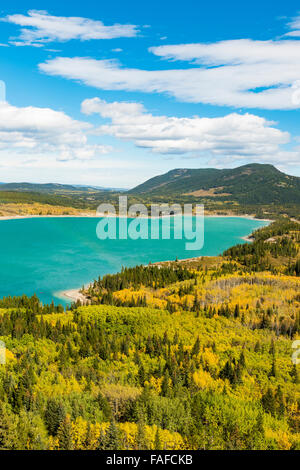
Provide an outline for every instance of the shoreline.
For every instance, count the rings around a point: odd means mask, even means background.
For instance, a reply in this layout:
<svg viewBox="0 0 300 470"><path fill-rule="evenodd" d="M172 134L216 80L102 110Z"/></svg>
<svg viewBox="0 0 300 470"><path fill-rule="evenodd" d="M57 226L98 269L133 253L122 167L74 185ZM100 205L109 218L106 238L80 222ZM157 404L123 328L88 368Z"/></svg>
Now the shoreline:
<svg viewBox="0 0 300 470"><path fill-rule="evenodd" d="M58 298L66 300L73 300L71 301L76 302L79 300L82 302L86 302L89 300L80 292L81 288L77 288L79 289L71 289L59 292L54 295Z"/></svg>
<svg viewBox="0 0 300 470"><path fill-rule="evenodd" d="M75 214L54 214L36 215L32 214L24 215L18 215L0 216L0 221L3 220L16 220L20 219L41 218L91 218L96 217L94 218L98 217L93 215L83 213L79 215Z"/></svg>
<svg viewBox="0 0 300 470"><path fill-rule="evenodd" d="M86 297L80 292L81 288L76 289L73 288L56 293L56 297L62 299L67 300L71 300L72 302L76 302L79 300L84 304L89 304L90 300ZM187 258L179 259L177 260L180 261L185 262L197 260L204 258L212 258L216 256L210 255L212 256L207 255L205 256L201 255L201 256ZM251 238L252 232L247 236L240 237L240 239L246 241L244 242L249 242L253 243L254 239ZM175 260L166 260L164 261L159 261L151 264L152 266L159 265L166 263L171 263ZM92 281L84 287L88 287L93 281ZM260 220L262 219L257 219Z"/></svg>
<svg viewBox="0 0 300 470"><path fill-rule="evenodd" d="M247 242L253 243L254 241L254 240L251 235L251 234L247 236L240 237L241 239Z"/></svg>
<svg viewBox="0 0 300 470"><path fill-rule="evenodd" d="M81 214L59 214L31 215L32 214L26 215L14 215L0 216L0 220L16 220L21 219L44 218L101 218L106 217L115 218L113 217L120 218L129 218L133 219L136 217L122 216L117 215L119 214L114 215L96 214L83 213ZM256 218L253 216L248 214L242 215L224 214L205 214L204 217L215 218L240 218L271 223L275 221L271 219L264 219ZM150 215L149 219L159 218L159 219L167 217L174 217L174 215L170 216L166 215L167 216L154 217ZM198 217L197 216L193 214L194 217Z"/></svg>

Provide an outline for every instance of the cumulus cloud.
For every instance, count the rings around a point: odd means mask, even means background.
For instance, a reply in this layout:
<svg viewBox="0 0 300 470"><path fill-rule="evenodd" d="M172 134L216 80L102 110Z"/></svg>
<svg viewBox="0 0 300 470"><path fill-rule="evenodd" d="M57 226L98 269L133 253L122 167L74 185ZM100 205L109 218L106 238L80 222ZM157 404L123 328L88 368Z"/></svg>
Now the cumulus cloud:
<svg viewBox="0 0 300 470"><path fill-rule="evenodd" d="M172 68L168 70L145 70L122 67L117 60L98 60L81 57L70 58L66 57L57 57L39 65L40 70L48 74L60 76L70 79L78 80L87 85L106 90L118 90L166 93L176 97L180 101L236 107L272 109L296 109L300 107L300 101L294 98L296 93L295 84L299 83L300 71L300 42L287 40L279 41L254 41L250 40L244 40L224 41L212 44L186 44L174 46L167 46L151 47L151 52L165 59L192 61L192 68Z"/></svg>
<svg viewBox="0 0 300 470"><path fill-rule="evenodd" d="M155 116L148 112L141 103L117 102L109 103L98 98L92 98L82 102L81 111L88 115L96 113L103 118L109 119L111 123L101 125L98 129L99 135L110 135L119 139L132 141L139 147L147 148L156 153L169 154L193 154L199 156L204 155L216 160L223 160L228 157L231 161L238 160L268 161L274 163L283 162L287 165L299 162L300 153L297 149L293 151L286 151L280 147L290 141L290 135L274 127L274 123L268 122L263 118L255 115L231 113L223 117L213 118L204 118L196 116L191 118L183 118L163 116Z"/></svg>
<svg viewBox="0 0 300 470"><path fill-rule="evenodd" d="M16 38L11 38L11 43L18 46L29 45L39 47L43 46L43 44L55 41L60 42L76 39L83 41L94 39L110 39L122 37L133 37L137 35L138 31L137 26L129 24L116 24L109 26L104 25L103 22L80 17L61 17L49 15L46 11L29 10L27 15L19 14L8 15L1 20L3 21L15 24L21 26L20 35Z"/></svg>
<svg viewBox="0 0 300 470"><path fill-rule="evenodd" d="M92 128L90 124L78 121L71 118L63 112L53 110L49 108L25 107L15 107L3 101L0 105L0 164L3 164L3 158L11 164L11 159L15 161L26 161L29 159L51 158L57 161L84 160L88 160L107 153L112 149L108 146L88 143L87 134ZM9 154L10 158L6 158Z"/></svg>

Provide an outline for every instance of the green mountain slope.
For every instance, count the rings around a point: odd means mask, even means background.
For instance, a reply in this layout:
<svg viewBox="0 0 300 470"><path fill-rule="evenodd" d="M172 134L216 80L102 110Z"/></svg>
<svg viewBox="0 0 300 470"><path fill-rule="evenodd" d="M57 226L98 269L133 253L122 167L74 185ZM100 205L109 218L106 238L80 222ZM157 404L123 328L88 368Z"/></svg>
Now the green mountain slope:
<svg viewBox="0 0 300 470"><path fill-rule="evenodd" d="M178 169L172 170L165 174L152 178L131 190L129 194L152 195L159 196L168 195L190 195L198 197L203 197L220 200L232 200L245 204L294 203L300 203L300 178L295 176L288 176L271 165L265 164L249 164L233 169Z"/></svg>

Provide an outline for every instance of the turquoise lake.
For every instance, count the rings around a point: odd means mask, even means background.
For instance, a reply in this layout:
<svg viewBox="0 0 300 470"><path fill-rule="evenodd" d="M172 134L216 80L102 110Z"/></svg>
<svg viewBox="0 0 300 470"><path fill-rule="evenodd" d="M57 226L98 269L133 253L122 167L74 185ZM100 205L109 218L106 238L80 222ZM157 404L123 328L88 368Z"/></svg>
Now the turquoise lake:
<svg viewBox="0 0 300 470"><path fill-rule="evenodd" d="M11 295L33 295L35 292L44 304L52 301L66 305L67 301L61 297L61 291L79 287L90 282L100 275L117 272L123 265L127 267L159 261L181 259L204 255L209 256L221 254L225 249L238 243L242 243L241 237L249 235L252 231L267 224L268 222L234 217L206 217L204 224L204 247L199 251L186 251L185 246L186 240L99 240L96 235L96 228L99 218L77 217L42 217L0 221L1 258L0 267L0 297Z"/></svg>

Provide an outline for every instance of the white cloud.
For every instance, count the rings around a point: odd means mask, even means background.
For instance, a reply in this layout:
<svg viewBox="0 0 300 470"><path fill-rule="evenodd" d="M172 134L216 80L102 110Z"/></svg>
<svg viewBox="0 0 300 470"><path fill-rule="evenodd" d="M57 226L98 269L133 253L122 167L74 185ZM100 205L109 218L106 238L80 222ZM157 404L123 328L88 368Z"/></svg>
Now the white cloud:
<svg viewBox="0 0 300 470"><path fill-rule="evenodd" d="M81 81L87 85L106 90L118 90L167 93L182 101L207 104L248 108L281 109L296 109L300 107L300 101L293 99L295 92L295 86L300 76L300 41L267 41L235 40L209 44L186 44L174 46L161 46L149 49L155 54L166 59L193 61L193 66L189 68L174 68L167 70L145 70L122 67L116 60L96 60L88 58L78 57L73 58L59 57L48 61L39 65L40 70L49 74Z"/></svg>
<svg viewBox="0 0 300 470"><path fill-rule="evenodd" d="M298 16L294 18L293 19L289 24L288 22L288 27L292 30L285 34L287 35L285 36L298 37L300 36L300 16Z"/></svg>
<svg viewBox="0 0 300 470"><path fill-rule="evenodd" d="M238 40L228 40L210 44L202 43L171 45L166 45L148 48L150 52L165 59L187 61L199 64L213 66L225 65L258 64L289 63L293 60L299 60L300 42L290 40L274 41L256 41L249 39L240 39Z"/></svg>
<svg viewBox="0 0 300 470"><path fill-rule="evenodd" d="M299 107L300 103L294 97L300 71L300 42L291 40L271 41L256 41L248 39L230 40L207 44L201 43L189 44L169 45L149 48L150 52L165 59L173 61L177 60L190 62L194 64L201 65L207 79L212 78L211 94L216 93L216 100L208 93L202 102L208 102L213 104L230 105L238 107L255 107L269 109L293 109ZM204 86L208 85L205 79Z"/></svg>
<svg viewBox="0 0 300 470"><path fill-rule="evenodd" d="M17 162L25 162L29 159L33 159L37 161L51 159L55 161L87 160L97 158L98 155L102 155L108 153L111 149L110 147L96 144L89 144L86 134L91 131L92 126L87 123L74 120L64 113L60 111L56 111L49 108L25 107L15 107L3 101L0 105L0 165L5 164L4 160L10 165Z"/></svg>
<svg viewBox="0 0 300 470"><path fill-rule="evenodd" d="M291 135L274 127L274 123L268 122L263 118L255 115L231 113L223 117L213 118L202 118L197 116L190 118L184 118L161 116L155 116L147 112L143 105L138 103L120 102L109 103L98 98L84 100L81 108L83 113L89 115L97 113L102 117L111 120L110 124L101 125L98 129L98 135L111 135L119 139L133 141L136 146L151 149L154 153L171 154L183 154L209 157L219 161L228 158L232 161L268 161L274 163L283 163L287 165L299 162L300 156L299 150L287 151L281 149L281 145L288 143Z"/></svg>
<svg viewBox="0 0 300 470"><path fill-rule="evenodd" d="M105 26L102 22L80 17L61 17L49 15L46 11L29 10L27 15L18 14L8 15L1 20L3 21L15 24L21 26L20 36L16 38L11 38L11 43L18 46L30 45L40 47L45 43L56 41L61 42L67 41L73 39L77 39L84 41L94 39L110 39L122 37L133 37L137 35L138 31L137 26L129 24L115 24L111 26Z"/></svg>

